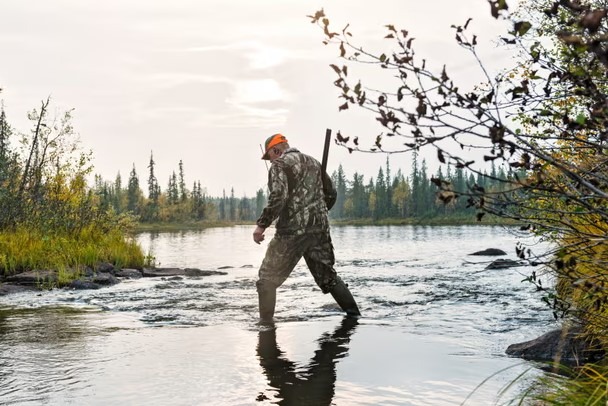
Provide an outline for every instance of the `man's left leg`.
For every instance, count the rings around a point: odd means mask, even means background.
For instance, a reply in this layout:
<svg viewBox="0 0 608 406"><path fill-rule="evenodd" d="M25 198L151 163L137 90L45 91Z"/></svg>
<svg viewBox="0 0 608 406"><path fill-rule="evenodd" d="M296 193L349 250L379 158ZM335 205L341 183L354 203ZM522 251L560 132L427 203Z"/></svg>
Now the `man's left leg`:
<svg viewBox="0 0 608 406"><path fill-rule="evenodd" d="M325 294L329 292L338 304L348 315L357 316L361 315L358 306L347 285L337 274L333 266L335 262L333 247L329 233L330 232L313 234L309 236L316 240L304 254L307 265L317 284Z"/></svg>

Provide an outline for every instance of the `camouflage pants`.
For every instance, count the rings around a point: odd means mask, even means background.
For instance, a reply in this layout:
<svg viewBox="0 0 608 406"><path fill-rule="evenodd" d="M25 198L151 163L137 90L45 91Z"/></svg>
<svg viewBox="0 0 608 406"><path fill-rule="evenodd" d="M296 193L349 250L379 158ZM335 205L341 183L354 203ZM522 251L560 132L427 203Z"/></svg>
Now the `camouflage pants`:
<svg viewBox="0 0 608 406"><path fill-rule="evenodd" d="M339 279L333 267L335 260L332 242L329 232L298 235L275 235L270 242L263 261L259 271L258 289L264 286L275 288L281 286L296 266L299 260L303 257L316 283L321 289L323 293L328 293Z"/></svg>

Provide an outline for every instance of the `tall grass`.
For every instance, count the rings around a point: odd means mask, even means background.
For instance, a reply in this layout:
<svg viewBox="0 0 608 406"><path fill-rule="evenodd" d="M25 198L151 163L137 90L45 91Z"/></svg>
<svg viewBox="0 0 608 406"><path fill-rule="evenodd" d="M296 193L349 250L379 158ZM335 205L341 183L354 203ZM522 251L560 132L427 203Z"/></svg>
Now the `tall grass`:
<svg viewBox="0 0 608 406"><path fill-rule="evenodd" d="M564 366L559 374L547 374L537 379L535 384L530 389L522 398L520 404L548 405L563 406L585 406L604 405L608 404L608 367L605 365L597 365L587 364L583 366L575 369L569 369Z"/></svg>
<svg viewBox="0 0 608 406"><path fill-rule="evenodd" d="M36 230L21 228L11 231L0 231L0 271L6 276L29 270L57 270L60 283L66 283L80 276L81 270L87 266L92 267L101 262L109 262L118 267L142 268L145 264L145 256L140 246L131 238L125 238L123 232L115 229L104 232L94 227L88 227L75 234L46 234Z"/></svg>

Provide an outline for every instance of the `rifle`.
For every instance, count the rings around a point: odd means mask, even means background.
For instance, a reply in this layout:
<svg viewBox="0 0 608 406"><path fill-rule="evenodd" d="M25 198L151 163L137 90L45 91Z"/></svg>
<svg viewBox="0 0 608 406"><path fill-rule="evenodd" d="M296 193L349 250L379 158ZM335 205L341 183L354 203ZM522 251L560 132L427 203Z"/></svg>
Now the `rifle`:
<svg viewBox="0 0 608 406"><path fill-rule="evenodd" d="M326 131L325 141L321 167L322 165L322 173L325 173L327 168L328 155L331 137L331 129L327 128Z"/></svg>

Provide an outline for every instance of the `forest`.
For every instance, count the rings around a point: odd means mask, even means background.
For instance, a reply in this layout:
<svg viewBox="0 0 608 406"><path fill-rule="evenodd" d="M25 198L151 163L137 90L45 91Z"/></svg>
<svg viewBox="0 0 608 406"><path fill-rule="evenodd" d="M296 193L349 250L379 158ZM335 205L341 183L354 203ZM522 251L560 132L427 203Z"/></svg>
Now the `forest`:
<svg viewBox="0 0 608 406"><path fill-rule="evenodd" d="M514 176L513 169L497 169L493 163L489 171L475 174L461 167L453 168L448 164L430 176L425 160L419 161L418 155L414 153L411 160L411 174L406 175L399 169L393 176L388 155L385 167L380 167L375 176L356 172L348 179L341 165L330 175L337 191L337 200L330 212L330 218L338 221L365 220L372 222L386 220L419 222L449 221L453 223L475 221L475 206L468 197L455 194L446 197L439 193L440 182L450 182L458 190L468 190L474 186L489 191L501 192L506 180ZM134 216L142 223L170 223L181 224L197 222L202 224L255 222L266 203L268 191L260 188L254 197L236 196L232 186L228 195L225 190L222 196L209 196L199 180L192 183L191 189L187 187L184 163L180 161L176 170L169 175L163 189L160 185L155 170L154 154L150 155L146 183L142 182L135 167L131 171L125 186L119 173L113 181L104 180L100 175L96 175L93 189L99 200L100 208L119 214L127 213Z"/></svg>

